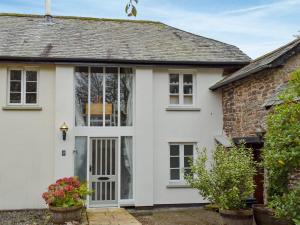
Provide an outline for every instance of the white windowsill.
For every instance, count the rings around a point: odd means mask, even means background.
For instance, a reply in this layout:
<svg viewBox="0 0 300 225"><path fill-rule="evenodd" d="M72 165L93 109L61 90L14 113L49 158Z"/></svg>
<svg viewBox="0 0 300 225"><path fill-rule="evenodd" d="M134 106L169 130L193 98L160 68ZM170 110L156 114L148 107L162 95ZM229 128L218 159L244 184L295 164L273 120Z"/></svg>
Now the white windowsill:
<svg viewBox="0 0 300 225"><path fill-rule="evenodd" d="M42 111L42 107L38 106L33 106L19 105L21 106L15 105L10 105L2 107L2 110L11 111Z"/></svg>
<svg viewBox="0 0 300 225"><path fill-rule="evenodd" d="M201 111L201 108L196 107L192 106L168 106L166 109L166 111Z"/></svg>
<svg viewBox="0 0 300 225"><path fill-rule="evenodd" d="M192 188L190 185L185 182L169 182L169 184L165 187L170 188Z"/></svg>

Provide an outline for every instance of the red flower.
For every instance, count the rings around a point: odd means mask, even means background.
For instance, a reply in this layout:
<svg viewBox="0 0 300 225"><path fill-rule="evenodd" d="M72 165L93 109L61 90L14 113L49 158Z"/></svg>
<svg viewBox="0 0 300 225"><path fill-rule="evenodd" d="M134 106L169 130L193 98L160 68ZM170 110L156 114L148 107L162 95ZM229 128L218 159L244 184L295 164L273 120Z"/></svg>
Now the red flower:
<svg viewBox="0 0 300 225"><path fill-rule="evenodd" d="M70 192L74 190L74 187L70 185L68 185L64 187L64 190Z"/></svg>
<svg viewBox="0 0 300 225"><path fill-rule="evenodd" d="M45 200L46 201L47 201L49 197L49 193L48 192L44 192L42 196Z"/></svg>

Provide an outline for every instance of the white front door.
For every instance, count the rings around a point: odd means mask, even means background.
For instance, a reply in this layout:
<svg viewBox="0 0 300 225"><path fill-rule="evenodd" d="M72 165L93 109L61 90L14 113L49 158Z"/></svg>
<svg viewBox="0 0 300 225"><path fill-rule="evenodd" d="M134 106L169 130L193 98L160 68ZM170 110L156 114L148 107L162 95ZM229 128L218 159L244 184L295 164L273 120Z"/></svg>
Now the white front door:
<svg viewBox="0 0 300 225"><path fill-rule="evenodd" d="M90 188L93 192L90 197L90 207L113 206L117 206L118 204L118 155L118 145L117 138L91 138L90 149L90 157L89 178Z"/></svg>

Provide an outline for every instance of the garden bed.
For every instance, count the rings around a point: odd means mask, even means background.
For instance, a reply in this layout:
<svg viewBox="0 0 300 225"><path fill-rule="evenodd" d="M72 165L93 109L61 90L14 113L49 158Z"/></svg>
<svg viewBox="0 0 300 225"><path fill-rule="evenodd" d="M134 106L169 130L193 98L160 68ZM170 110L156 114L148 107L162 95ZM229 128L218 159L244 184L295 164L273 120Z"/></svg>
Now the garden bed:
<svg viewBox="0 0 300 225"><path fill-rule="evenodd" d="M47 210L21 210L17 211L0 211L0 224L11 225L54 225L51 221L51 213ZM88 225L88 224L85 211L83 211L82 216L82 220L80 224L77 225Z"/></svg>

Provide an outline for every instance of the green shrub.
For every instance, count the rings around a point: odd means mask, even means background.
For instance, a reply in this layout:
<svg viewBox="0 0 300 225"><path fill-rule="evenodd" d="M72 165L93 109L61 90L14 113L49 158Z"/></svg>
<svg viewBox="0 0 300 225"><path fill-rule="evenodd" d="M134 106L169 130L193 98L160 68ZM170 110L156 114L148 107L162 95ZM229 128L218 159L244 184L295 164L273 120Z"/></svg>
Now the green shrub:
<svg viewBox="0 0 300 225"><path fill-rule="evenodd" d="M241 209L246 207L246 200L253 194L255 186L253 181L253 177L255 174L255 166L251 149L247 149L244 145L238 146L240 147L235 146L228 150L221 146L217 147L213 154L213 162L209 166L206 150L198 151L199 154L192 166L192 171L193 175L188 176L187 179L192 187L198 189L200 194L206 199L218 205L220 209Z"/></svg>
<svg viewBox="0 0 300 225"><path fill-rule="evenodd" d="M296 193L300 194L300 191L296 190L289 190L289 176L299 168L300 164L300 106L299 102L300 90L300 71L297 71L292 74L287 89L280 97L282 103L274 107L273 111L269 115L267 121L268 131L265 137L265 145L263 153L264 162L264 166L267 172L267 183L268 205L269 207L274 209L277 216L292 219L300 219L300 210L296 211L292 209L297 209L293 206L300 204L299 197L296 196Z"/></svg>
<svg viewBox="0 0 300 225"><path fill-rule="evenodd" d="M272 200L269 204L269 208L270 207L275 209L275 216L281 218L285 218L294 219L296 223L297 219L300 223L300 184L298 187L294 189L287 193L285 193L281 196L274 196Z"/></svg>

